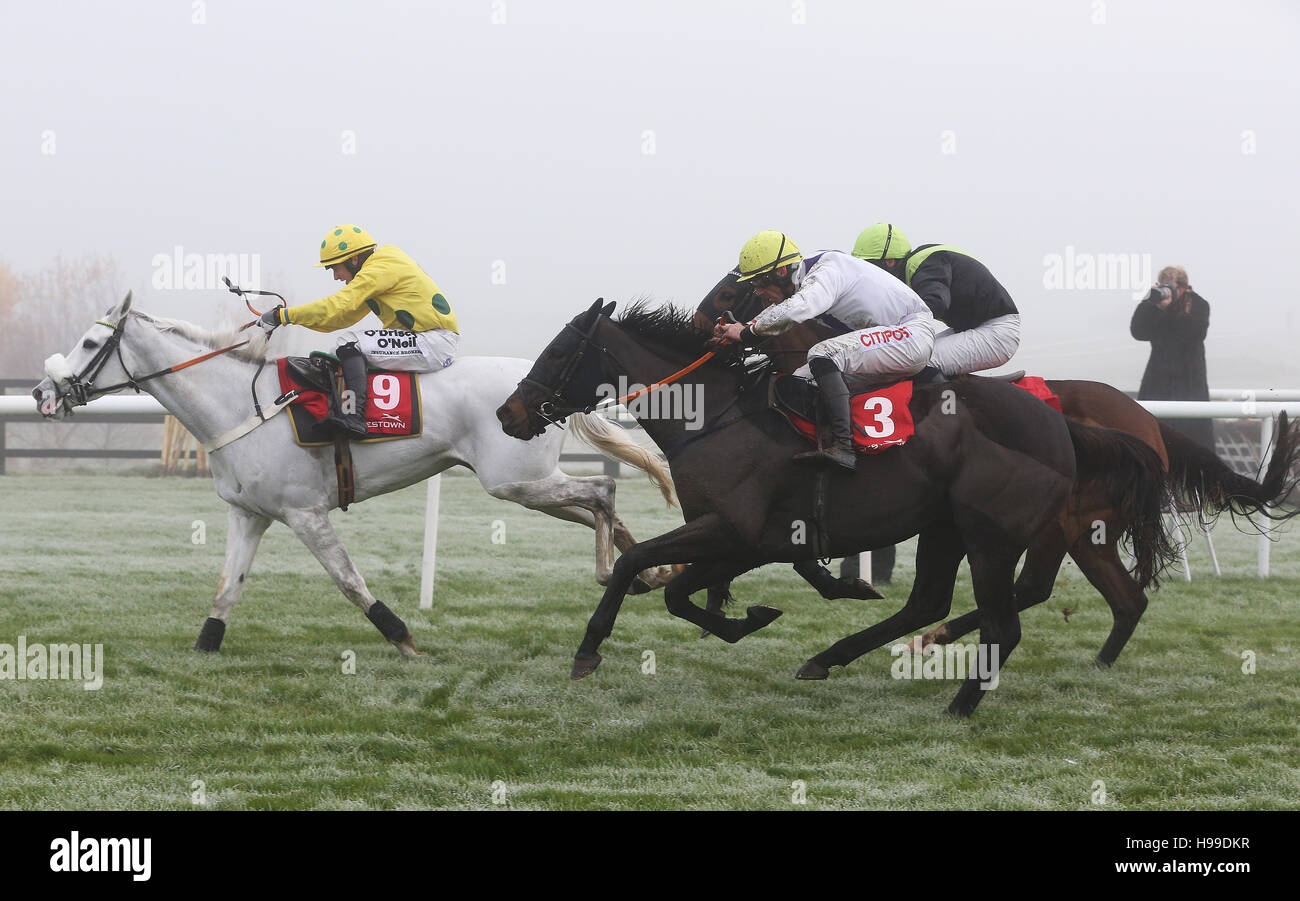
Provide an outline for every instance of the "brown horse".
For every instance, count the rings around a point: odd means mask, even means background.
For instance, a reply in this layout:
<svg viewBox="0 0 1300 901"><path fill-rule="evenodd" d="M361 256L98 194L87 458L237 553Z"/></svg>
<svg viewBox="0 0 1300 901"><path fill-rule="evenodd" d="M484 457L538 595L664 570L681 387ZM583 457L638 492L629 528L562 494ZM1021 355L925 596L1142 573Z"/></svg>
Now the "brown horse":
<svg viewBox="0 0 1300 901"><path fill-rule="evenodd" d="M1129 396L1104 383L1078 380L1048 380L1047 385L1060 399L1064 416L1087 425L1115 429L1138 438L1155 451L1167 473L1172 491L1209 520L1228 510L1235 516L1257 514L1281 521L1297 514L1300 510L1278 513L1269 509L1284 499L1294 485L1287 476L1300 454L1300 439L1281 417L1277 444L1266 476L1261 483L1236 474L1209 451L1159 421ZM1080 481L1055 523L1032 543L1014 588L1019 610L1047 601L1067 552L1110 606L1114 625L1095 661L1100 666L1113 665L1148 605L1145 587L1158 585L1156 572L1132 575L1119 558L1118 543L1105 538L1123 526L1125 511L1117 510L1105 493ZM772 338L762 349L778 371L790 373L803 364L809 347L837 331L814 320ZM761 311L763 301L728 275L708 294L696 314L696 324L705 324L713 313L729 311L743 322ZM979 612L975 610L924 633L922 645L951 643L979 626ZM941 591L944 586L931 584L928 590Z"/></svg>
<svg viewBox="0 0 1300 901"><path fill-rule="evenodd" d="M727 618L695 606L691 593L766 563L803 561L825 553L839 556L889 544L920 533L918 582L929 581L941 590L916 589L899 613L837 642L805 663L796 677L811 680L947 614L960 560L968 558L980 620L980 647L998 672L1021 638L1013 587L1016 563L1040 533L1054 522L1077 482L1097 482L1124 516L1124 527L1107 538L1131 537L1142 573L1154 574L1170 554L1159 522L1165 475L1151 448L1126 433L1075 424L1024 392L997 380L975 379L918 388L908 406L915 424L914 437L894 452L866 457L854 473L826 473L791 460L803 443L774 411L747 368L725 355L695 368L679 384L700 396L697 408L713 410L701 429L682 404L638 413L638 421L670 461L686 524L624 551L575 656L571 677L583 678L600 664L599 646L610 632L633 576L648 565L678 561L690 565L664 589L667 610L733 643L772 622L781 611L753 605L744 619ZM598 302L560 331L497 413L505 433L527 441L566 415L593 408L614 382L650 384L700 358L709 336L676 309L635 306L619 320L610 319L613 306ZM967 716L996 683L971 674L963 683L948 710Z"/></svg>

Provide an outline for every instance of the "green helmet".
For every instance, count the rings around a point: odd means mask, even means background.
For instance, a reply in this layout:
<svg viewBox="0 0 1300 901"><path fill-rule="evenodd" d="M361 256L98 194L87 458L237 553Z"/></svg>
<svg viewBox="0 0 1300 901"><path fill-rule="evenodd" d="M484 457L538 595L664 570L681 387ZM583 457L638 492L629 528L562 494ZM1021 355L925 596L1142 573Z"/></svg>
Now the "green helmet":
<svg viewBox="0 0 1300 901"><path fill-rule="evenodd" d="M901 230L889 223L878 223L860 232L851 255L864 260L878 260L901 259L907 256L911 249L910 243Z"/></svg>

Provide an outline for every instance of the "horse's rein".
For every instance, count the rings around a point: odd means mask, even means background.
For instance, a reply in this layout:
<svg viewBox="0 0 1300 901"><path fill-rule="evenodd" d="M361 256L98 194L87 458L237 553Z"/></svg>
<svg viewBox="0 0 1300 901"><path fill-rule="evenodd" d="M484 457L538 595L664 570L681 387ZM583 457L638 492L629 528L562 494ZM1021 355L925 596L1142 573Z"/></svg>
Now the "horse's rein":
<svg viewBox="0 0 1300 901"><path fill-rule="evenodd" d="M125 381L103 388L92 388L91 392L86 392L84 403L99 396L109 394L123 387L130 387L138 393L142 384L167 374L175 373L201 362L237 349L248 344L248 340L209 352L188 360L138 378L131 375L121 358L120 343L125 321L125 317L116 324L96 319L96 324L104 325L113 329L114 334L101 352L99 360L106 361L108 355L116 351L123 369L129 378ZM98 369L90 376L91 382L98 373ZM88 368L77 378L78 382L84 376Z"/></svg>
<svg viewBox="0 0 1300 901"><path fill-rule="evenodd" d="M663 379L613 401L612 405L626 404L630 401L659 388L669 385L685 376L715 356L715 351L710 351L679 371Z"/></svg>
<svg viewBox="0 0 1300 901"><path fill-rule="evenodd" d="M669 385L685 376L715 356L716 351L709 351L695 361L674 374L643 388L615 400L613 405L625 404L630 401L659 388ZM732 322L736 321L729 311L722 318L729 318ZM731 343L725 339L723 343Z"/></svg>

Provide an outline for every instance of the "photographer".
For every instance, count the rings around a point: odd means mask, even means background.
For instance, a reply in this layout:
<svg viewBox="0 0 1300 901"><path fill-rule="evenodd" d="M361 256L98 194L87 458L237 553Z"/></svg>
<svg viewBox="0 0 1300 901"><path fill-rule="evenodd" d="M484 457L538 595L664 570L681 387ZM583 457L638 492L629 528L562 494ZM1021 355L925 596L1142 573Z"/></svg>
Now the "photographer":
<svg viewBox="0 0 1300 901"><path fill-rule="evenodd" d="M1209 400L1204 344L1208 329L1210 308L1208 303L1190 288L1186 271L1181 267L1171 266L1160 270L1157 284L1135 310L1130 325L1131 335L1138 340L1151 342L1151 354L1142 379L1138 396L1140 400ZM1213 423L1208 419L1179 419L1166 421L1213 452L1214 446Z"/></svg>

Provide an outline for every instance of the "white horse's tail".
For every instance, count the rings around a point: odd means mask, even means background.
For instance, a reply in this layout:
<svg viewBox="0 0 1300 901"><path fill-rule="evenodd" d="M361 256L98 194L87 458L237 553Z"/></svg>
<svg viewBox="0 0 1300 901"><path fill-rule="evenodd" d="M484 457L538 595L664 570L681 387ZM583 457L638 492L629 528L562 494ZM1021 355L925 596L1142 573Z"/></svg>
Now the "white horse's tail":
<svg viewBox="0 0 1300 901"><path fill-rule="evenodd" d="M628 437L624 429L595 414L576 413L570 416L571 434L594 448L647 473L651 481L661 492L670 507L676 506L675 489L667 464L660 455L642 446Z"/></svg>

